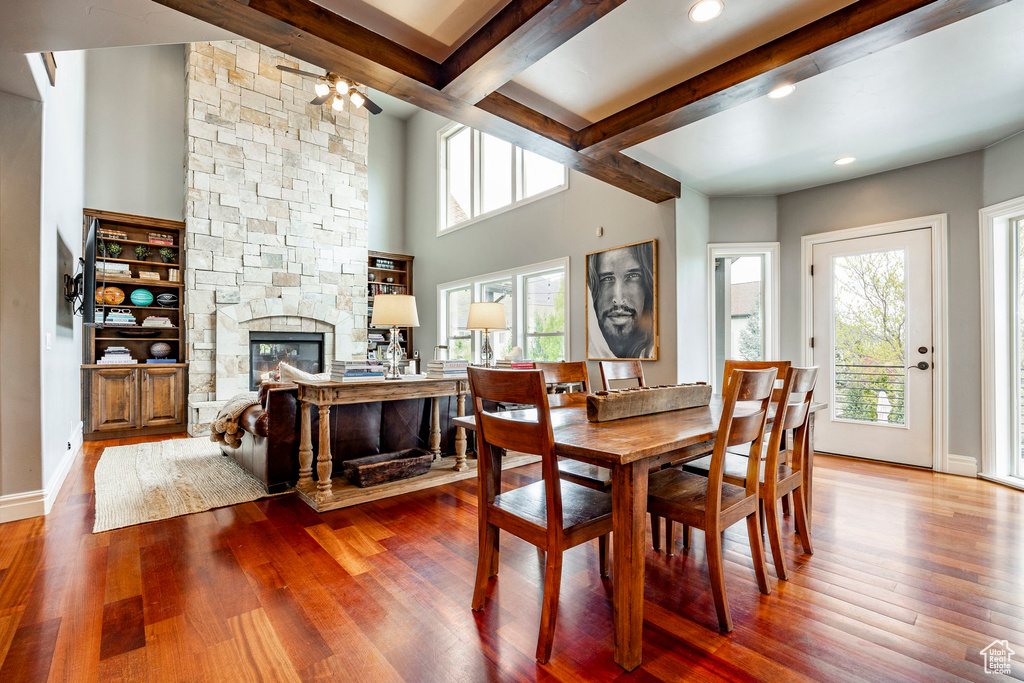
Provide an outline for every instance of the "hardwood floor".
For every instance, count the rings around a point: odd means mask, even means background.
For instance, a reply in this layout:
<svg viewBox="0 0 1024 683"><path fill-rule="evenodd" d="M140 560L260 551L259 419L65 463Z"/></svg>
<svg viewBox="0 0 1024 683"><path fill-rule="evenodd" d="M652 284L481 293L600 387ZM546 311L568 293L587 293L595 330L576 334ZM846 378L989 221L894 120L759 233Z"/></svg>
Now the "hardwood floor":
<svg viewBox="0 0 1024 683"><path fill-rule="evenodd" d="M558 623L551 663L541 666L534 661L544 561L532 546L503 533L500 571L482 613L471 612L476 546L475 479L319 515L291 495L94 535L92 473L103 448L123 441L88 442L49 517L0 524L0 681L359 681L660 680L985 681L1002 678L983 673L981 648L1005 638L1016 653L1013 675L1024 678L1024 493L982 481L822 456L816 459L813 557L801 554L790 517L783 522L791 580L773 583L771 596L758 593L741 524L725 533L726 578L736 630L720 634L706 576L702 534L694 531L692 547L671 557L648 550L643 666L629 675L612 662L610 584L599 579L596 542L566 552ZM540 475L538 464L506 476L506 482L528 483Z"/></svg>

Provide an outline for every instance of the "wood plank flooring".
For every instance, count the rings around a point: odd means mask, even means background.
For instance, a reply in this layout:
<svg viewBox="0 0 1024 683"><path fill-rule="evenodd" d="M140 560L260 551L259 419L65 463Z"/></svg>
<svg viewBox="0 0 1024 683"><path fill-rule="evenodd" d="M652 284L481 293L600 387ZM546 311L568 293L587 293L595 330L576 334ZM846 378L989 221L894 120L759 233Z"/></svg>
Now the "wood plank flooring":
<svg viewBox="0 0 1024 683"><path fill-rule="evenodd" d="M553 658L543 667L534 661L544 559L528 544L503 534L500 572L483 613L470 611L476 549L475 479L318 515L292 495L93 535L93 470L103 447L131 441L88 442L49 516L0 525L0 681L518 681L522 680L883 681L1010 680L985 674L980 650L996 639L1008 641L1015 654L1013 678L1024 678L1024 493L982 481L822 456L816 458L814 556L802 555L789 518L784 521L791 581L773 581L770 597L758 593L741 526L726 532L727 585L736 630L721 635L707 583L702 535L695 531L692 549L668 556L648 550L643 666L628 675L612 662L611 584L599 578L596 542L567 552ZM506 484L519 485L540 477L538 464L505 475Z"/></svg>

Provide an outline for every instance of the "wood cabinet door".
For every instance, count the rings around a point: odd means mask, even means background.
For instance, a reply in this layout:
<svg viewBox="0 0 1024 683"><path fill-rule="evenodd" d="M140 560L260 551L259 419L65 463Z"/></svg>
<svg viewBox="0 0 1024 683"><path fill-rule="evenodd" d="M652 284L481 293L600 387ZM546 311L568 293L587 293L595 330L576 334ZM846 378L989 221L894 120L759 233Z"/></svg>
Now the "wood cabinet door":
<svg viewBox="0 0 1024 683"><path fill-rule="evenodd" d="M184 375L183 368L142 368L142 393L141 407L142 417L141 426L146 427L183 424L184 416Z"/></svg>
<svg viewBox="0 0 1024 683"><path fill-rule="evenodd" d="M138 399L136 370L132 368L107 368L93 370L91 385L91 419L93 431L108 431L134 428L138 426L137 399Z"/></svg>

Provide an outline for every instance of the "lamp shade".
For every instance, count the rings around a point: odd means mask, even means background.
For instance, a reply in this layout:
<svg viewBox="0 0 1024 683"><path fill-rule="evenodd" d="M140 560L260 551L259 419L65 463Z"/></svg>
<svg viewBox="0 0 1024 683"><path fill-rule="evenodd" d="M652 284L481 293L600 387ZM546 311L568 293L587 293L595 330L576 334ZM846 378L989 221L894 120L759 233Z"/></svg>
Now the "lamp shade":
<svg viewBox="0 0 1024 683"><path fill-rule="evenodd" d="M381 295L374 296L371 325L377 327L419 327L419 322L415 299L412 295Z"/></svg>
<svg viewBox="0 0 1024 683"><path fill-rule="evenodd" d="M505 308L503 303L478 302L470 305L466 329L473 330L497 330L506 329L507 325L505 317Z"/></svg>

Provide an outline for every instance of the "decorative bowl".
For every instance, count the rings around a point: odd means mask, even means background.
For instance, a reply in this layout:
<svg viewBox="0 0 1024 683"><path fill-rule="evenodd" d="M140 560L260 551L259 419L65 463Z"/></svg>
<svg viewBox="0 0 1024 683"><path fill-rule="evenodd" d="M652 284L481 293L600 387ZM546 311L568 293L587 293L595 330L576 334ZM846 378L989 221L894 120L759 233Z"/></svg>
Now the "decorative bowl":
<svg viewBox="0 0 1024 683"><path fill-rule="evenodd" d="M171 293L162 293L156 296L156 302L159 306L171 308L178 306L178 295Z"/></svg>
<svg viewBox="0 0 1024 683"><path fill-rule="evenodd" d="M150 354L155 358L165 358L171 354L171 345L165 342L155 342L150 347Z"/></svg>
<svg viewBox="0 0 1024 683"><path fill-rule="evenodd" d="M118 305L122 303L125 299L125 294L120 288L116 287L97 288L95 299L97 304Z"/></svg>
<svg viewBox="0 0 1024 683"><path fill-rule="evenodd" d="M133 304L139 306L149 306L154 300L153 294L147 289L139 288L133 291L130 296L130 299Z"/></svg>

